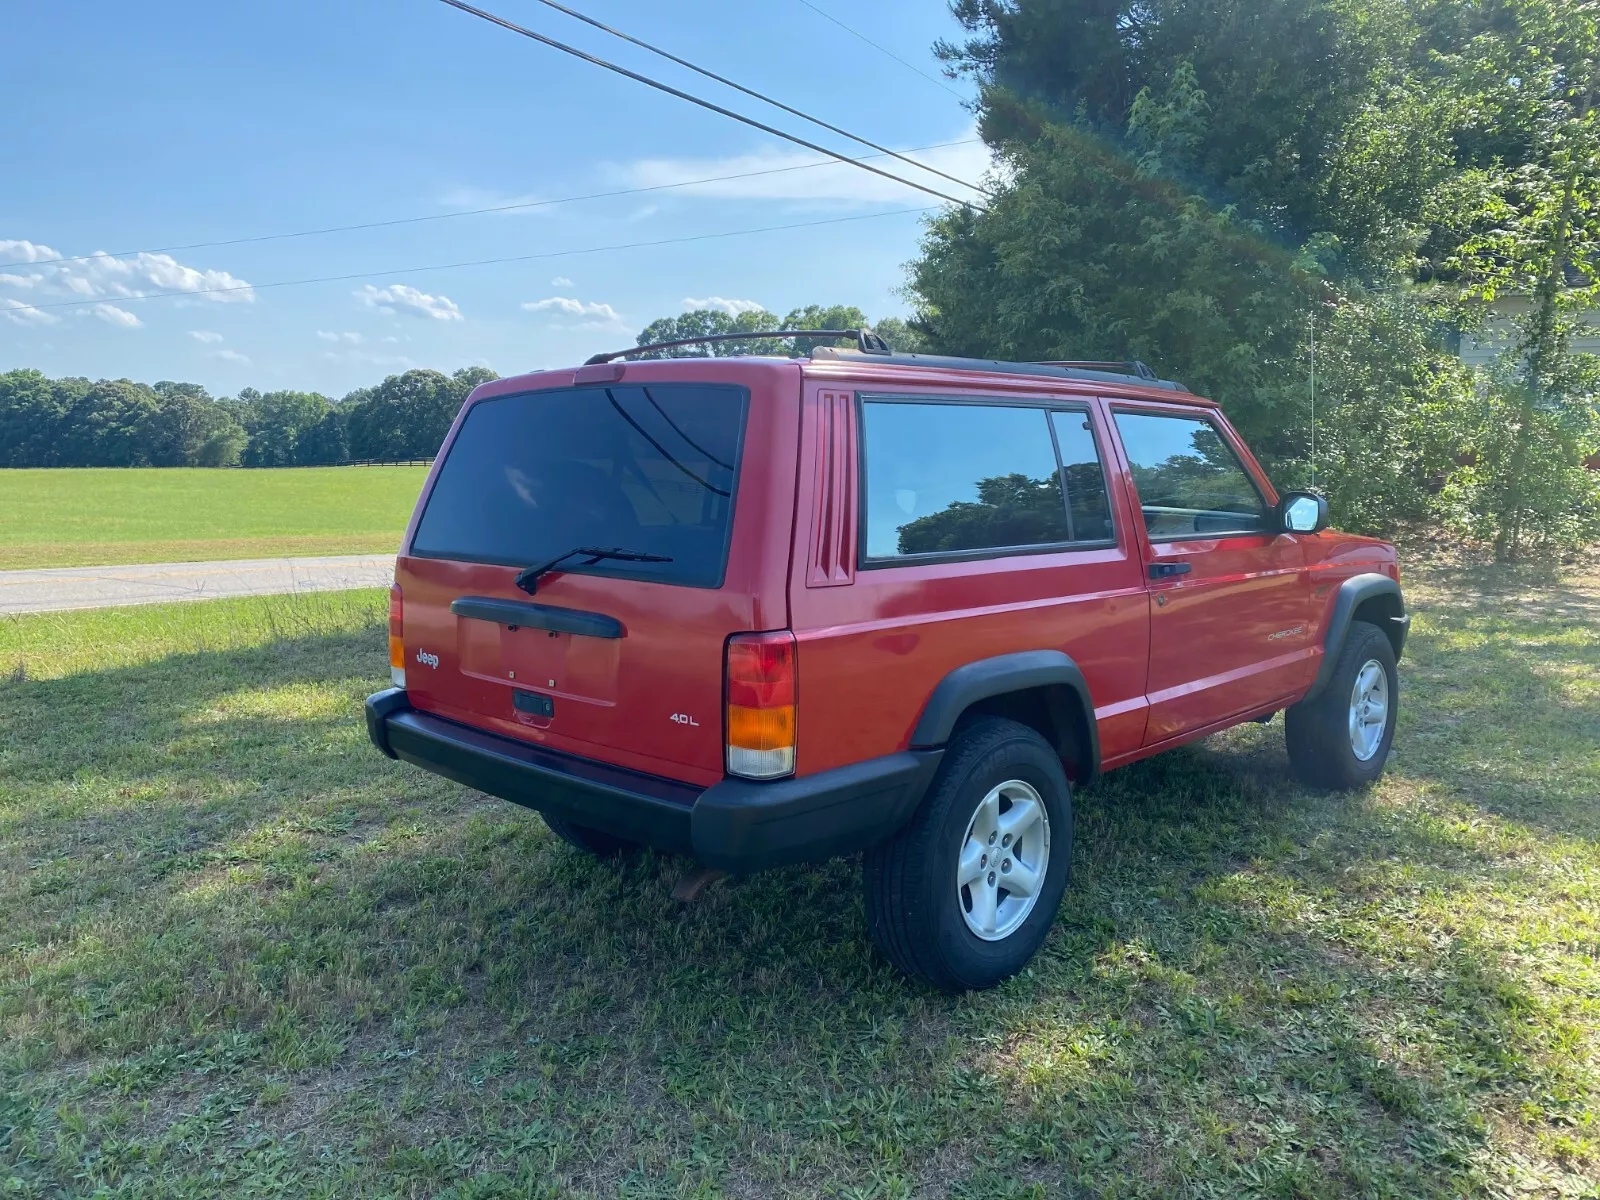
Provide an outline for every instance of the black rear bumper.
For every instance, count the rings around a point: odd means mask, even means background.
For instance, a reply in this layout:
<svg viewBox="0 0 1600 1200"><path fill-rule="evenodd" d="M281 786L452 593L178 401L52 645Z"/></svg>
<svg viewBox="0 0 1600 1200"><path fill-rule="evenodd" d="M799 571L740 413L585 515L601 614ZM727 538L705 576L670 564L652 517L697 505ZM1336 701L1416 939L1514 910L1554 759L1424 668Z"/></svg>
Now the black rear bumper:
<svg viewBox="0 0 1600 1200"><path fill-rule="evenodd" d="M689 854L714 867L742 873L785 864L820 861L859 850L897 830L915 809L941 759L942 749L907 751L804 777L767 782L727 778L707 788L629 770L490 733L415 710L402 689L386 689L366 699L366 716L370 739L384 753L503 799L670 852Z"/></svg>

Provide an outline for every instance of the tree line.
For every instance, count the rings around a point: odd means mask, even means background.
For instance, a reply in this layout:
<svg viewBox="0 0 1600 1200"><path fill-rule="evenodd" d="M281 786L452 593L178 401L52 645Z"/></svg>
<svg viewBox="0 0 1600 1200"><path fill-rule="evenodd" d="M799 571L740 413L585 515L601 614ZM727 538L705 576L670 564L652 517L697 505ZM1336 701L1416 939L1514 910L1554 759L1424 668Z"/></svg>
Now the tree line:
<svg viewBox="0 0 1600 1200"><path fill-rule="evenodd" d="M0 373L0 467L278 467L327 465L356 460L416 459L434 456L462 403L474 387L497 376L486 368L472 367L447 375L434 370L414 369L336 400L315 392L242 390L237 396L214 398L200 385L169 381L149 385L126 380L50 379L34 369Z"/></svg>
<svg viewBox="0 0 1600 1200"><path fill-rule="evenodd" d="M435 454L466 397L476 385L498 377L488 368L472 367L449 374L417 368L336 399L312 391L243 389L237 396L214 397L197 384L168 381L145 384L126 380L51 379L30 368L0 374L0 467L280 467L329 465L354 461L428 458ZM855 306L812 306L794 309L784 318L758 308L733 314L720 310L695 310L651 322L638 337L638 345L711 334L790 329L854 329L870 323ZM754 340L679 348L656 356L807 353L818 339ZM921 345L917 334L892 317L876 326L901 350Z"/></svg>
<svg viewBox="0 0 1600 1200"><path fill-rule="evenodd" d="M1502 560L1600 538L1600 474L1583 466L1600 448L1600 362L1572 346L1600 295L1600 8L1557 0L953 0L966 38L935 48L949 69L979 84L979 131L1001 163L985 213L949 208L931 222L908 281L915 331L938 352L1018 359L1142 359L1221 403L1283 486L1317 484L1345 525L1380 532L1406 521L1443 523L1487 542ZM1483 329L1494 308L1511 324L1504 354L1485 371L1463 366L1453 340Z"/></svg>

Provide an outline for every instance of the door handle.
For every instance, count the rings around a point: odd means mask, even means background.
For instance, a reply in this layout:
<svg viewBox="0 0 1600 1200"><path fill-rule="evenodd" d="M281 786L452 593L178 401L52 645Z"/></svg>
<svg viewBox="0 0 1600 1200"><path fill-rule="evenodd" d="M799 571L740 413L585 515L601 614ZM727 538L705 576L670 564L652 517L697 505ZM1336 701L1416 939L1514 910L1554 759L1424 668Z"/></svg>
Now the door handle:
<svg viewBox="0 0 1600 1200"><path fill-rule="evenodd" d="M1192 570L1192 564L1188 562L1165 562L1149 564L1149 578L1160 579L1189 574Z"/></svg>

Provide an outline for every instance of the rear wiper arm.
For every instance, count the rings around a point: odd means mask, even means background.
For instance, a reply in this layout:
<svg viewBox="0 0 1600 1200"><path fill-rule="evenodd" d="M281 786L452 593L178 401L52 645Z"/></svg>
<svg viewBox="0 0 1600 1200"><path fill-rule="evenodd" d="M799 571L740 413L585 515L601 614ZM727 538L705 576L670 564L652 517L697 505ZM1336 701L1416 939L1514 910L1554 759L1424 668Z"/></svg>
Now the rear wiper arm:
<svg viewBox="0 0 1600 1200"><path fill-rule="evenodd" d="M636 562L673 562L671 556L629 550L619 547L608 548L578 547L563 553L543 563L528 567L520 572L514 581L516 586L530 595L536 594L537 580L567 560L577 557L587 557L588 561L584 565L591 565L602 560L616 560Z"/></svg>

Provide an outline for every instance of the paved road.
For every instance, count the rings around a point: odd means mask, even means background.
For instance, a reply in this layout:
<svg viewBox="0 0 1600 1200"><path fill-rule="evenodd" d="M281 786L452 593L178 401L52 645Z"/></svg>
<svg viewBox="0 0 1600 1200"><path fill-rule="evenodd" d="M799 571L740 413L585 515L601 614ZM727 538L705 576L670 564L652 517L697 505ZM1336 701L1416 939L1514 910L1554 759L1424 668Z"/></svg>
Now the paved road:
<svg viewBox="0 0 1600 1200"><path fill-rule="evenodd" d="M394 555L365 555L0 571L0 613L28 613L207 599L386 586L393 580Z"/></svg>

